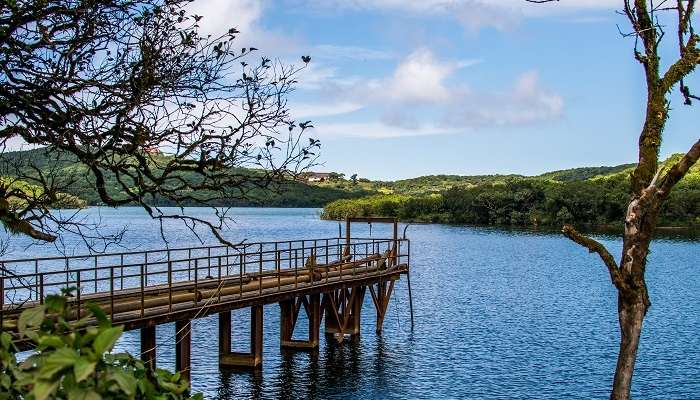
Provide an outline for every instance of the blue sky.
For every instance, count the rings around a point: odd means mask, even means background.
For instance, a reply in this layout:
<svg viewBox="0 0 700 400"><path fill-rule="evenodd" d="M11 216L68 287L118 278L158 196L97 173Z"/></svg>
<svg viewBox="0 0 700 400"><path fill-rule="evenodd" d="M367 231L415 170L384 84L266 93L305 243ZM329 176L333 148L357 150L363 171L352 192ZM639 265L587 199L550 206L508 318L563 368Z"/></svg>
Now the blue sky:
<svg viewBox="0 0 700 400"><path fill-rule="evenodd" d="M312 62L299 76L300 85L289 101L293 115L300 120L314 120L313 135L322 141L319 171L336 171L376 179L393 179L432 174L537 174L545 171L580 166L611 165L636 161L635 147L643 116L645 100L642 70L632 56L633 41L617 34L628 25L615 11L622 4L621 0L565 0L549 5L528 4L523 0L293 0L266 1L250 0L195 0L195 12L205 15L204 29L213 32L236 25L242 32L241 45L256 46L265 56L299 64L300 55L311 54ZM662 148L663 155L687 150L698 137L699 109L683 106L678 97L674 97L673 110ZM675 46L669 39L665 60L673 58Z"/></svg>

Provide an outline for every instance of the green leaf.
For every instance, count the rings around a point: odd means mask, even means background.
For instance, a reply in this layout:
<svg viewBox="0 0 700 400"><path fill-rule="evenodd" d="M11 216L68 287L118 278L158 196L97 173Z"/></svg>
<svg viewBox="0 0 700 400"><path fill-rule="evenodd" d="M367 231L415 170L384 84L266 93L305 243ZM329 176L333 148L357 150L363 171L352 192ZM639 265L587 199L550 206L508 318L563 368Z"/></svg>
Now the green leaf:
<svg viewBox="0 0 700 400"><path fill-rule="evenodd" d="M119 370L115 370L110 374L109 378L117 383L119 387L126 396L131 396L135 395L137 387L137 381L134 377L129 375L124 372Z"/></svg>
<svg viewBox="0 0 700 400"><path fill-rule="evenodd" d="M74 371L76 382L80 382L84 380L94 372L97 362L91 362L84 358L79 358L74 365Z"/></svg>
<svg viewBox="0 0 700 400"><path fill-rule="evenodd" d="M86 307L88 308L95 317L98 323L101 328L107 328L111 327L111 321L107 318L106 314L102 309L102 308L97 305L93 303L87 303Z"/></svg>
<svg viewBox="0 0 700 400"><path fill-rule="evenodd" d="M45 400L49 398L53 395L59 384L59 381L50 381L40 380L36 382L31 392L34 396L34 400Z"/></svg>
<svg viewBox="0 0 700 400"><path fill-rule="evenodd" d="M45 315L45 310L43 306L33 307L22 312L18 320L18 330L20 334L25 335L28 327L37 327L41 324L44 319Z"/></svg>
<svg viewBox="0 0 700 400"><path fill-rule="evenodd" d="M45 300L45 305L48 310L52 312L60 313L64 308L66 303L66 299L64 296L56 295L48 295Z"/></svg>
<svg viewBox="0 0 700 400"><path fill-rule="evenodd" d="M102 396L94 391L91 390L85 395L84 400L102 400Z"/></svg>
<svg viewBox="0 0 700 400"><path fill-rule="evenodd" d="M93 348L98 355L104 354L106 352L112 349L112 348L121 335L123 331L122 325L117 327L107 328L101 332L95 339L93 343Z"/></svg>
<svg viewBox="0 0 700 400"><path fill-rule="evenodd" d="M13 344L11 335L6 332L0 332L0 344L2 347L2 349L7 351L14 350L14 344Z"/></svg>
<svg viewBox="0 0 700 400"><path fill-rule="evenodd" d="M40 349L55 348L60 348L66 346L62 339L58 336L54 335L46 335L48 336L43 336L38 339L38 345Z"/></svg>
<svg viewBox="0 0 700 400"><path fill-rule="evenodd" d="M73 349L67 348L60 348L48 356L40 367L39 376L44 379L49 379L62 370L73 366L80 358L76 350Z"/></svg>

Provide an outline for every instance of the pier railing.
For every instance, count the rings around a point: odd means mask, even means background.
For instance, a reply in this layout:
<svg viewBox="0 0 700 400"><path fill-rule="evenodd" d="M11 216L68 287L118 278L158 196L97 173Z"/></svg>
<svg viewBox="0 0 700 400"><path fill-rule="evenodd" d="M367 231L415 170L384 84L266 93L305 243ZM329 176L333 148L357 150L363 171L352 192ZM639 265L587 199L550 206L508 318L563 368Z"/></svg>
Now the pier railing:
<svg viewBox="0 0 700 400"><path fill-rule="evenodd" d="M0 327L4 315L37 304L42 304L47 295L71 289L71 302L75 303L79 319L82 307L86 301L98 302L116 320L120 312L142 317L149 304L158 304L161 310L169 313L181 295L193 297L194 304L206 300L198 297L201 292L221 296L223 286L231 288L231 296L240 298L273 292L294 291L300 284L307 285L322 284L330 279L339 280L350 279L364 271L382 274L377 266L382 260L388 265L409 265L410 242L404 239L348 238L321 238L317 239L247 243L234 246L211 246L76 256L5 260L0 262L3 270L0 274ZM307 280L309 272L318 266L325 267L326 273Z"/></svg>

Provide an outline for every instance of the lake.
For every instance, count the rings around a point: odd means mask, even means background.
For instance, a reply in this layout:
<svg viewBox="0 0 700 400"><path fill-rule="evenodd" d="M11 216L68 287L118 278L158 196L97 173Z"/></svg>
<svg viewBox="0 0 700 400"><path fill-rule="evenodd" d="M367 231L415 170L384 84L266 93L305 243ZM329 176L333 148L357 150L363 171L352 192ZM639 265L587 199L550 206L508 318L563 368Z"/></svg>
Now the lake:
<svg viewBox="0 0 700 400"><path fill-rule="evenodd" d="M405 277L397 284L381 337L374 334L374 309L369 295L365 300L360 341L340 345L322 340L318 354L279 352L279 306L265 306L263 370L257 373L219 371L216 316L193 322L193 389L212 399L244 398L297 399L316 398L403 399L430 398L518 399L607 398L616 359L618 340L615 291L600 259L556 233L425 224L409 226L406 234L411 240L411 274L416 324L411 330ZM652 305L645 322L633 387L635 399L700 399L700 242L680 237L655 240L647 269ZM338 223L318 219L319 209L232 209L235 220L225 231L229 239L251 241L333 237L338 234ZM93 209L85 211L90 218L99 215L107 229L129 226L123 245L130 249L165 248L158 225L137 208ZM158 366L174 369L173 324L159 327ZM57 254L53 246L33 246L26 250L27 239L12 237L5 258ZM197 245L197 239L179 223L165 223L164 231L171 247ZM234 312L234 350L244 350L248 335L248 310ZM127 331L117 348L137 354L139 333ZM83 244L74 237L67 236L63 244L69 252L80 252ZM598 236L617 256L621 246L615 236ZM372 237L389 237L389 228L374 224ZM368 224L355 224L353 233L370 235ZM191 209L187 211L207 216L208 209ZM214 242L203 231L204 240Z"/></svg>

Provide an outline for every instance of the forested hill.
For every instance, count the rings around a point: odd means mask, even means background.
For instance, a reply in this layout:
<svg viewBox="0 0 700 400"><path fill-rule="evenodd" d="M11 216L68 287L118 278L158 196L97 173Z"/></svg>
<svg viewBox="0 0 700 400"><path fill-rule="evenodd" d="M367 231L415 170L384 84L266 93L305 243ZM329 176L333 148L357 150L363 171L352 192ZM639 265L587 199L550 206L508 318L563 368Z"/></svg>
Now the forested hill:
<svg viewBox="0 0 700 400"><path fill-rule="evenodd" d="M94 188L94 179L85 166L69 155L61 155L57 162L55 155L49 156L43 148L23 151L9 152L0 155L0 185L12 181L14 185L36 189L30 180L17 182L7 178L15 178L19 175L24 176L33 176L40 173L58 180L70 176L72 182L68 185L59 185L60 191L73 201L54 205L71 208L101 205L99 196ZM349 182L338 182L331 185L320 185L310 184L303 181L290 180L277 184L271 191L255 188L249 189L247 199L231 199L222 201L211 205L230 206L297 207L320 207L336 199L349 199L369 195L376 192L362 189L359 185L353 185ZM118 195L121 189L114 177L107 173L105 176L107 192ZM160 206L176 205L169 202L165 199L154 199L152 204ZM193 201L189 203L183 203L184 206L200 204ZM197 179L194 177L189 177L185 174L185 179ZM27 165L35 166L36 170L30 169ZM21 171L17 172L18 165L22 165ZM251 170L251 174L256 172Z"/></svg>
<svg viewBox="0 0 700 400"><path fill-rule="evenodd" d="M463 177L455 176L431 176L386 183L382 189L383 193L358 199L335 201L325 206L322 216L328 219L340 219L350 216L390 216L412 221L525 226L556 225L563 223L580 223L596 225L614 225L621 224L629 197L629 176L635 164L627 164L611 167L578 168L547 173L538 176L504 175ZM700 225L700 166L696 165L684 179L677 185L662 210L660 224L670 226L689 226ZM678 160L681 155L674 155L665 161L666 166Z"/></svg>
<svg viewBox="0 0 700 400"><path fill-rule="evenodd" d="M537 176L509 175L478 175L474 176L436 175L393 181L373 181L355 176L347 177L333 172L322 182L288 181L273 191L257 189L250 192L251 198L246 200L231 199L216 205L283 207L324 207L323 218L339 219L349 216L395 216L406 220L459 223L519 225L552 225L564 222L580 222L594 224L613 224L621 222L629 191L629 174L635 164L625 164L616 166L576 168L545 173ZM0 184L6 184L16 171L8 167L20 159L29 160L45 175L62 176L86 176L63 189L63 202L55 207L75 207L101 204L85 166L67 156L59 163L48 157L43 149L18 152L9 152L0 156ZM696 165L674 190L664 208L661 223L667 225L687 225L700 224L700 167ZM118 183L107 175L107 185L110 192L118 192ZM165 201L156 199L157 205L171 205ZM14 183L31 188L31 183ZM677 160L680 155L671 157L667 162Z"/></svg>

